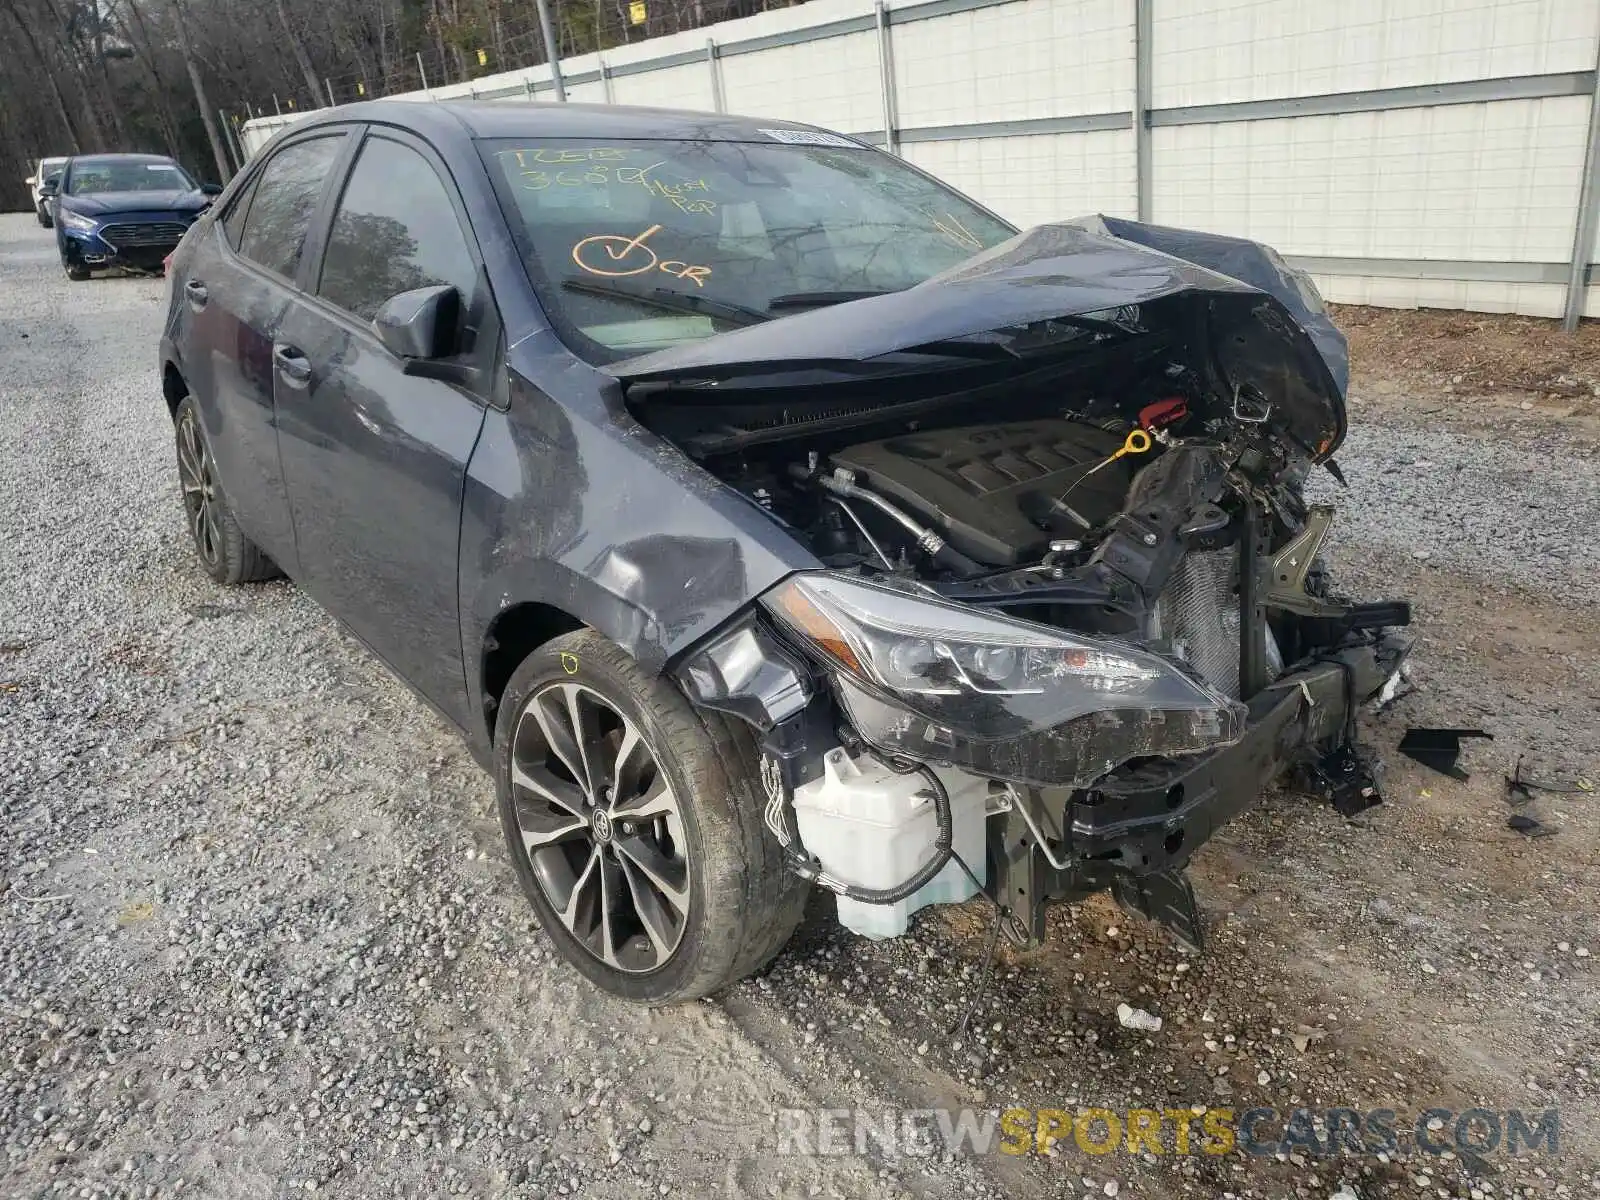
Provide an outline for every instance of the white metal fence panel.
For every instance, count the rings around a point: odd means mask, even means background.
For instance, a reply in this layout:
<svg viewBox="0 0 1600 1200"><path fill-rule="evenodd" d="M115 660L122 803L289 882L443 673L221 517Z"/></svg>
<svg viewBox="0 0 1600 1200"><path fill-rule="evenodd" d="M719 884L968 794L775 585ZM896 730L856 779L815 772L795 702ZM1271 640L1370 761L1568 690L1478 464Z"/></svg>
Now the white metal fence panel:
<svg viewBox="0 0 1600 1200"><path fill-rule="evenodd" d="M873 32L847 33L823 40L735 55L720 59L725 104L729 112L793 120L802 111L809 123L845 130L867 130L882 122L882 109L877 40Z"/></svg>
<svg viewBox="0 0 1600 1200"><path fill-rule="evenodd" d="M1125 0L1025 0L895 26L893 33L897 109L902 126L910 128L1128 111L1133 97L1133 5Z"/></svg>
<svg viewBox="0 0 1600 1200"><path fill-rule="evenodd" d="M1569 252L1588 115L1585 98L1561 98L1168 128L1155 130L1154 219L1256 237L1303 255L1561 262Z"/></svg>
<svg viewBox="0 0 1600 1200"><path fill-rule="evenodd" d="M711 111L715 108L710 75L702 63L624 76L614 81L614 102L620 104L689 109Z"/></svg>
<svg viewBox="0 0 1600 1200"><path fill-rule="evenodd" d="M1435 305L1550 315L1600 314L1600 290L1582 284L1600 254L1600 115L1594 111L1600 6L1595 0L1195 0L816 0L799 6L562 61L569 99L724 111L808 121L862 136L946 178L1021 226L1097 211L1258 238L1310 269L1331 299L1394 305ZM542 66L412 94L408 98L552 99L551 72ZM251 155L295 115L247 122L241 139Z"/></svg>
<svg viewBox="0 0 1600 1200"><path fill-rule="evenodd" d="M959 181L963 190L1020 226L1026 226L1092 212L1134 217L1136 206L1132 131L1102 131L1086 133L1027 135L910 143L901 148L903 156L940 178Z"/></svg>
<svg viewBox="0 0 1600 1200"><path fill-rule="evenodd" d="M1157 108L1261 100L1594 69L1600 5L1584 0L1154 0L1154 101Z"/></svg>

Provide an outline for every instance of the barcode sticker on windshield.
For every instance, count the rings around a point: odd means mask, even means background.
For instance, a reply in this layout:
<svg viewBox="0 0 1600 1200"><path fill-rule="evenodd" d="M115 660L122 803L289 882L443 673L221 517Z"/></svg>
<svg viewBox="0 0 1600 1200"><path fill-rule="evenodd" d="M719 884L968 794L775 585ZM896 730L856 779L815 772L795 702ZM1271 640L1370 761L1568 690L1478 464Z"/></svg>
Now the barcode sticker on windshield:
<svg viewBox="0 0 1600 1200"><path fill-rule="evenodd" d="M761 129L760 132L779 142L787 144L824 146L846 148L860 148L859 144L851 139L840 135L816 131L791 129Z"/></svg>

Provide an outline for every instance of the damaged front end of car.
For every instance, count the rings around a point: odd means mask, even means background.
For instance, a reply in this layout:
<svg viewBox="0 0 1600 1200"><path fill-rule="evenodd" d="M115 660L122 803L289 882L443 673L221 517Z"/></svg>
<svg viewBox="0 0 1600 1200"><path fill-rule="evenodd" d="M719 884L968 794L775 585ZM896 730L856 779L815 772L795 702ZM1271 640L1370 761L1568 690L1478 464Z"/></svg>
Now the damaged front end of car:
<svg viewBox="0 0 1600 1200"><path fill-rule="evenodd" d="M1357 603L1338 594L1320 558L1333 510L1305 501L1306 476L1331 460L1344 435L1345 348L1310 284L1257 244L1100 219L1031 230L913 289L831 306L615 365L636 416L808 546L823 568L792 575L673 668L694 702L746 720L760 735L767 824L795 871L838 893L841 921L871 937L903 933L911 911L985 892L1000 904L1008 937L1025 946L1042 940L1046 904L1103 891L1197 947L1203 934L1184 866L1211 834L1290 770L1349 813L1376 801L1372 762L1356 741L1357 709L1398 671L1410 647L1405 602Z"/></svg>

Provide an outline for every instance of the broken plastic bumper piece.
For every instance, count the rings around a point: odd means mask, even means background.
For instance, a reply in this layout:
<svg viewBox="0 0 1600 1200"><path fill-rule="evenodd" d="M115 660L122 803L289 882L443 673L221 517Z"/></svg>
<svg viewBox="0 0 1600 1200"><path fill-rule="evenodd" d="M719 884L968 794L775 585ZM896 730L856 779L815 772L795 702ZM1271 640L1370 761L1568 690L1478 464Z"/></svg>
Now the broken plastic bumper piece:
<svg viewBox="0 0 1600 1200"><path fill-rule="evenodd" d="M1310 666L1275 680L1250 700L1247 730L1237 743L1203 756L1145 760L1125 766L1090 788L1073 791L1067 801L1059 843L1064 868L1040 861L1042 877L1033 881L1037 894L1072 900L1108 887L1123 906L1162 924L1186 945L1199 946L1200 932L1191 891L1181 873L1194 852L1221 827L1255 802L1262 791L1291 767L1324 764L1348 746L1349 708L1378 692L1411 650L1411 639L1400 633L1387 633L1343 649ZM1036 792L1017 801L1040 808L1042 795Z"/></svg>

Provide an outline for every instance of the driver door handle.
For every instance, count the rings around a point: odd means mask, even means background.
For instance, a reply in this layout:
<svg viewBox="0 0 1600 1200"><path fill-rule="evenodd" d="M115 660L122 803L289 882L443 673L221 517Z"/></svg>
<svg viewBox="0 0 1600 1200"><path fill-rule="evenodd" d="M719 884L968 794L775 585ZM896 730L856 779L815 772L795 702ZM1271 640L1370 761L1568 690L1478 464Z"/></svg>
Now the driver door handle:
<svg viewBox="0 0 1600 1200"><path fill-rule="evenodd" d="M205 307L208 299L208 290L204 283L197 280L190 280L184 284L184 293L192 309L198 312Z"/></svg>
<svg viewBox="0 0 1600 1200"><path fill-rule="evenodd" d="M296 347L282 343L275 343L273 349L273 358L276 369L288 384L295 387L304 387L310 382L312 369L309 359Z"/></svg>

